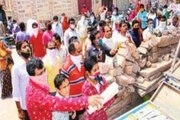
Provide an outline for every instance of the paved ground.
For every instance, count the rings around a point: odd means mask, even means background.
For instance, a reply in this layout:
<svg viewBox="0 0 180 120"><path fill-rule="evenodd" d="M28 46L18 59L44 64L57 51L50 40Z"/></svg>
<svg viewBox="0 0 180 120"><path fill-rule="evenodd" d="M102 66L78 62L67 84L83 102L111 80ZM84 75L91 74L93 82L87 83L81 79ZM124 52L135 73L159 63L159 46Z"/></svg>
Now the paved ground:
<svg viewBox="0 0 180 120"><path fill-rule="evenodd" d="M1 98L0 101L0 120L19 120L18 117L18 113L17 112L15 103L13 99L12 98L8 98L3 100Z"/></svg>
<svg viewBox="0 0 180 120"><path fill-rule="evenodd" d="M1 99L0 97L0 120L19 120L18 118L18 114L17 112L15 103L13 99L11 98ZM16 49L12 49L12 56L15 61L19 60L18 59L17 54L15 50ZM1 88L0 89L1 92ZM0 86L1 87L1 84Z"/></svg>

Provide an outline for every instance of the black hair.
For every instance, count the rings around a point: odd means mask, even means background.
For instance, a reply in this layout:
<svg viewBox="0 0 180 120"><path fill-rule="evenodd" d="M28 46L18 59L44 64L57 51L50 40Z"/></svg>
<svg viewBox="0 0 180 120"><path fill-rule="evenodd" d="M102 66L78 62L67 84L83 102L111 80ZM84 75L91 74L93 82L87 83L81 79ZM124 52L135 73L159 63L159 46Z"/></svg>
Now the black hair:
<svg viewBox="0 0 180 120"><path fill-rule="evenodd" d="M8 20L12 19L12 16L8 16Z"/></svg>
<svg viewBox="0 0 180 120"><path fill-rule="evenodd" d="M71 21L75 22L75 19L74 18L70 18L68 22L70 24Z"/></svg>
<svg viewBox="0 0 180 120"><path fill-rule="evenodd" d="M17 23L18 22L14 19L13 18L13 23Z"/></svg>
<svg viewBox="0 0 180 120"><path fill-rule="evenodd" d="M99 26L102 27L106 25L106 22L103 20L102 19L99 23Z"/></svg>
<svg viewBox="0 0 180 120"><path fill-rule="evenodd" d="M119 27L122 27L123 23L124 24L128 25L126 21L124 21L124 20L120 22Z"/></svg>
<svg viewBox="0 0 180 120"><path fill-rule="evenodd" d="M94 65L98 63L97 58L94 56L89 56L91 57L87 57L84 62L84 66L86 71L91 72L92 69Z"/></svg>
<svg viewBox="0 0 180 120"><path fill-rule="evenodd" d="M166 22L166 16L161 16L161 19L164 19Z"/></svg>
<svg viewBox="0 0 180 120"><path fill-rule="evenodd" d="M25 42L28 44L29 44L27 40L22 40L24 41L18 41L16 44L16 51L20 51L21 49L22 44Z"/></svg>
<svg viewBox="0 0 180 120"><path fill-rule="evenodd" d="M102 30L103 30L104 33L105 31L105 27L109 27L112 32L112 28L110 26L106 25L105 25Z"/></svg>
<svg viewBox="0 0 180 120"><path fill-rule="evenodd" d="M35 76L35 69L41 69L45 66L44 65L41 59L37 58L33 58L27 62L26 67L27 71L30 76Z"/></svg>
<svg viewBox="0 0 180 120"><path fill-rule="evenodd" d="M80 43L77 39L75 40L74 38L74 40L70 42L68 49L68 50L71 55L74 51L75 53L76 48L75 50L75 43Z"/></svg>
<svg viewBox="0 0 180 120"><path fill-rule="evenodd" d="M115 7L114 10L116 10L118 12L119 11L118 7Z"/></svg>
<svg viewBox="0 0 180 120"><path fill-rule="evenodd" d="M137 20L133 20L132 25L133 27L137 22L139 25L139 21Z"/></svg>
<svg viewBox="0 0 180 120"><path fill-rule="evenodd" d="M22 21L19 25L21 31L25 31L25 23L23 22Z"/></svg>
<svg viewBox="0 0 180 120"><path fill-rule="evenodd" d="M63 16L65 16L65 13L60 14Z"/></svg>
<svg viewBox="0 0 180 120"><path fill-rule="evenodd" d="M54 20L58 21L56 20L58 20L58 16L54 16L53 19Z"/></svg>
<svg viewBox="0 0 180 120"><path fill-rule="evenodd" d="M35 21L32 25L32 27L35 26L37 27L38 25Z"/></svg>
<svg viewBox="0 0 180 120"><path fill-rule="evenodd" d="M100 32L99 31L95 29L96 30L93 30L90 34L90 39L93 46L94 44L94 40L96 39L96 35Z"/></svg>
<svg viewBox="0 0 180 120"><path fill-rule="evenodd" d="M163 8L168 8L168 6L166 5L164 5Z"/></svg>
<svg viewBox="0 0 180 120"><path fill-rule="evenodd" d="M59 41L60 45L61 43L61 38L59 34L55 33L54 35L53 33L53 37L58 41Z"/></svg>
<svg viewBox="0 0 180 120"><path fill-rule="evenodd" d="M52 29L52 25L53 24L49 23L47 25L47 30L51 30Z"/></svg>
<svg viewBox="0 0 180 120"><path fill-rule="evenodd" d="M144 8L144 4L142 4L141 3L140 8Z"/></svg>
<svg viewBox="0 0 180 120"><path fill-rule="evenodd" d="M65 75L60 73L59 75L58 73L54 79L54 84L57 89L59 89L59 88L62 84L67 78Z"/></svg>
<svg viewBox="0 0 180 120"><path fill-rule="evenodd" d="M149 21L153 21L153 19L149 18L147 21L148 24Z"/></svg>
<svg viewBox="0 0 180 120"><path fill-rule="evenodd" d="M50 43L54 43L56 48L56 46L57 46L55 41L52 41L51 39L47 42L46 47L47 49L48 47L49 42Z"/></svg>
<svg viewBox="0 0 180 120"><path fill-rule="evenodd" d="M68 44L69 42L69 44L74 41L78 41L78 40L77 36L72 36L69 40Z"/></svg>

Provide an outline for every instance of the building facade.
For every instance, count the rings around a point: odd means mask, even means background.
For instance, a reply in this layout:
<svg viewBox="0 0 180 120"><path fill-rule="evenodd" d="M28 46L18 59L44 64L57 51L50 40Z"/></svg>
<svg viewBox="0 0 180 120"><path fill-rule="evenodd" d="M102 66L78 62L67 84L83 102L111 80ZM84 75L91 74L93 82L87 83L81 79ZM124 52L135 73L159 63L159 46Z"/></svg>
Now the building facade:
<svg viewBox="0 0 180 120"><path fill-rule="evenodd" d="M98 14L98 10L102 5L106 5L109 9L111 9L113 5L118 7L120 10L128 7L129 3L135 3L136 0L0 0L0 3L3 4L4 8L6 12L7 16L11 16L15 19L19 21L23 21L25 22L28 20L26 19L33 18L39 20L46 20L53 19L51 18L55 15L59 16L63 13L67 13L66 14L68 17L73 16L78 16L83 5L85 3L88 8L88 9L93 11ZM143 4L150 0L141 0ZM160 2L163 1L169 1L167 0L159 0Z"/></svg>

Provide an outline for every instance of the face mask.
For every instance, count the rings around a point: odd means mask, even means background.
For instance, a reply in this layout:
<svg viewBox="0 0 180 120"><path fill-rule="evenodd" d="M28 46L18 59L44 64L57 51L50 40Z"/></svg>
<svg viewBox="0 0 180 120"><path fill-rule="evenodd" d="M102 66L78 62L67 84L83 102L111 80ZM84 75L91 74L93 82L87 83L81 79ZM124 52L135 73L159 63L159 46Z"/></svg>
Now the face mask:
<svg viewBox="0 0 180 120"><path fill-rule="evenodd" d="M46 49L47 53L47 55L54 57L56 56L57 52L57 50L55 49L49 50L51 49Z"/></svg>
<svg viewBox="0 0 180 120"><path fill-rule="evenodd" d="M101 38L99 41L98 39L98 45L101 46L102 46L103 42Z"/></svg>
<svg viewBox="0 0 180 120"><path fill-rule="evenodd" d="M31 56L31 52L30 51L28 52L21 51L20 54L26 59L27 59Z"/></svg>
<svg viewBox="0 0 180 120"><path fill-rule="evenodd" d="M76 66L77 66L79 71L81 70L81 65L82 59L82 55L75 56L71 55L71 59Z"/></svg>
<svg viewBox="0 0 180 120"><path fill-rule="evenodd" d="M42 75L36 76L30 76L30 79L42 85L44 85L48 90L49 86L47 80L47 71L45 71Z"/></svg>
<svg viewBox="0 0 180 120"><path fill-rule="evenodd" d="M94 21L94 16L92 16L90 18L92 24Z"/></svg>
<svg viewBox="0 0 180 120"><path fill-rule="evenodd" d="M70 28L74 30L75 29L75 25L74 24L70 24Z"/></svg>
<svg viewBox="0 0 180 120"><path fill-rule="evenodd" d="M54 22L55 25L59 24L57 23L59 22Z"/></svg>
<svg viewBox="0 0 180 120"><path fill-rule="evenodd" d="M148 26L149 30L152 34L153 32L153 24L149 25Z"/></svg>
<svg viewBox="0 0 180 120"><path fill-rule="evenodd" d="M161 22L160 20L159 25L160 28L165 28L166 26L166 22Z"/></svg>
<svg viewBox="0 0 180 120"><path fill-rule="evenodd" d="M99 73L101 72L98 72L93 75L88 77L91 79L95 80L101 85L103 85L103 79L101 74Z"/></svg>
<svg viewBox="0 0 180 120"><path fill-rule="evenodd" d="M133 28L134 33L135 32L138 32L139 28Z"/></svg>
<svg viewBox="0 0 180 120"><path fill-rule="evenodd" d="M34 36L37 37L38 33L38 28L34 28L33 31Z"/></svg>

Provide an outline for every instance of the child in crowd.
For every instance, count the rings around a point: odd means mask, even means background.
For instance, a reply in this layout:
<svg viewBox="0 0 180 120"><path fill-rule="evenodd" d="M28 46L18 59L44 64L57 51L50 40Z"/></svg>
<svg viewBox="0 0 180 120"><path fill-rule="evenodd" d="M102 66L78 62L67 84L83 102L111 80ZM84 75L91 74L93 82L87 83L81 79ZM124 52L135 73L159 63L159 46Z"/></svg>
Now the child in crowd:
<svg viewBox="0 0 180 120"><path fill-rule="evenodd" d="M55 86L57 89L56 95L54 95L60 98L64 97L68 97L69 95L70 89L69 82L66 76L62 74L59 74L55 77L54 82ZM52 120L69 120L70 113L67 111L68 112L64 112L54 111L52 114ZM72 119L74 119L76 115L75 111L74 113L73 111Z"/></svg>
<svg viewBox="0 0 180 120"><path fill-rule="evenodd" d="M84 66L86 70L86 80L82 88L82 94L88 96L94 95L96 94L100 94L108 87L108 83L107 85L105 78L103 78L100 74L99 69L98 62L96 57L91 56L91 57L85 59ZM86 120L107 120L108 118L108 117L105 111L113 102L114 100L114 98L112 98L99 109L93 113L91 114L89 114L86 110L85 116Z"/></svg>

